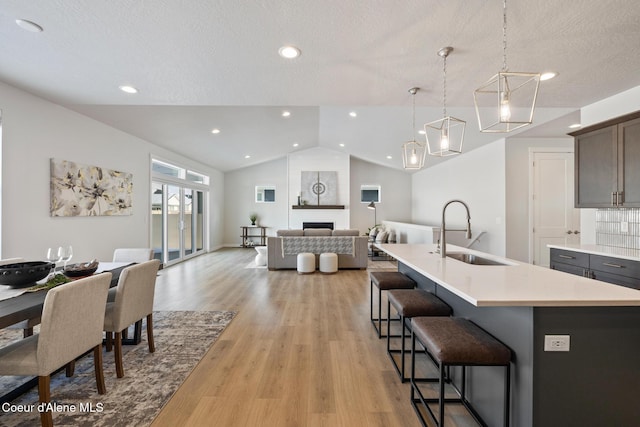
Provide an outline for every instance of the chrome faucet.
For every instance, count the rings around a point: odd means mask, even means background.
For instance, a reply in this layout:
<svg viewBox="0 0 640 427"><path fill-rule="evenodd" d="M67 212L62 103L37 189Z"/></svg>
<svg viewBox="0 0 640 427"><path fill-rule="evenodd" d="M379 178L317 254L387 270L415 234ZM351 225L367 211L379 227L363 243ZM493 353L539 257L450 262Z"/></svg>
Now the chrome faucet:
<svg viewBox="0 0 640 427"><path fill-rule="evenodd" d="M470 214L468 205L464 202L456 199L448 201L443 207L442 212L441 228L440 232L439 249L441 246L440 253L442 258L446 257L446 233L445 216L446 208L451 204L455 202L462 204L465 207L467 215L467 226L466 230L454 229L447 231L466 231L466 238L470 240L472 236L471 231L470 218Z"/></svg>

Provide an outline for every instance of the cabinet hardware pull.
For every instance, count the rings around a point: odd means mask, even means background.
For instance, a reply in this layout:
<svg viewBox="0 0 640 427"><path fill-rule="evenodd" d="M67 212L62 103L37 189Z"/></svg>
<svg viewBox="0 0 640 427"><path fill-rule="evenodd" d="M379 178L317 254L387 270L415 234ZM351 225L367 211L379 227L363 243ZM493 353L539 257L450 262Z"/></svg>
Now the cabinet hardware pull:
<svg viewBox="0 0 640 427"><path fill-rule="evenodd" d="M622 206L624 202L624 192L620 191L622 192L616 192L617 196L617 206Z"/></svg>
<svg viewBox="0 0 640 427"><path fill-rule="evenodd" d="M616 205L616 192L612 192L611 195L611 205L615 207Z"/></svg>
<svg viewBox="0 0 640 427"><path fill-rule="evenodd" d="M624 266L610 263L604 262L603 263L604 267L605 266L617 268L624 268Z"/></svg>
<svg viewBox="0 0 640 427"><path fill-rule="evenodd" d="M575 257L571 256L570 256L559 254L559 256L558 254L559 258L570 259L575 259Z"/></svg>

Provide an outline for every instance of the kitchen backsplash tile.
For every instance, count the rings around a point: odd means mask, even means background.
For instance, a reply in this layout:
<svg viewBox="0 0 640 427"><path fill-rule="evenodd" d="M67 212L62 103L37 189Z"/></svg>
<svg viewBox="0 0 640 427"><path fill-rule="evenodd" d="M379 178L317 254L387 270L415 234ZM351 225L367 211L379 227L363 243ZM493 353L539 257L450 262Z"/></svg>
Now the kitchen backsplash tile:
<svg viewBox="0 0 640 427"><path fill-rule="evenodd" d="M596 214L596 243L600 245L634 249L640 249L640 209L597 209ZM628 228L626 232L622 231L622 222L626 222Z"/></svg>

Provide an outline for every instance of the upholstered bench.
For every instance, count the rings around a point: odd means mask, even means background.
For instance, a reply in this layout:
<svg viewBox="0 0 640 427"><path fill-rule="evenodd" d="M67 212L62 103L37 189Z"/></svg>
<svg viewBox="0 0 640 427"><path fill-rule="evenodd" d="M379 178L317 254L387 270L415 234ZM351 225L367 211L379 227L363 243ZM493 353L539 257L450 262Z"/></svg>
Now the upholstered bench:
<svg viewBox="0 0 640 427"><path fill-rule="evenodd" d="M405 330L411 331L411 324L405 320L420 316L450 316L453 310L443 301L432 293L426 291L421 289L390 289L387 294L388 298L387 313L387 330L390 330L391 306L398 313L402 327L401 332L401 349L391 349L391 337L387 334L387 352L402 382L410 379L405 376L405 337L410 337L411 335L405 335ZM400 368L393 354L401 354Z"/></svg>
<svg viewBox="0 0 640 427"><path fill-rule="evenodd" d="M426 426L419 404L427 412L437 426L442 427L444 423L445 403L458 403L463 405L480 425L487 425L465 397L466 377L466 366L505 366L504 403L504 426L509 426L510 392L510 374L511 350L477 325L468 320L454 317L415 317L411 319L412 334L411 403L422 424ZM420 343L439 366L439 397L426 399L415 380L415 360L416 340ZM459 390L452 380L451 385L459 395L458 399L445 398L445 370L451 366L462 366L462 373ZM429 406L429 403L438 403L438 418Z"/></svg>
<svg viewBox="0 0 640 427"><path fill-rule="evenodd" d="M370 297L370 318L379 338L385 337L391 333L388 329L386 334L382 334L381 330L382 324L382 320L388 320L382 317L382 291L387 291L391 289L413 289L417 284L409 277L399 272L370 272L370 288L371 292ZM373 296L374 294L374 284L378 289L378 311L377 318L374 318L373 310L374 300ZM392 321L397 321L400 319L392 319ZM386 316L390 316L388 312Z"/></svg>

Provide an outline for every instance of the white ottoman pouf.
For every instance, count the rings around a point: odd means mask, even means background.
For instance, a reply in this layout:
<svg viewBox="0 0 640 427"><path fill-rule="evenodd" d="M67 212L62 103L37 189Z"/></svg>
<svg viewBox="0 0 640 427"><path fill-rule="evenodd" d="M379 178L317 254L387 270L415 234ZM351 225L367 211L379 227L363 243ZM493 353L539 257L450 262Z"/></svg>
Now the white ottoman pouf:
<svg viewBox="0 0 640 427"><path fill-rule="evenodd" d="M256 246L255 249L258 253L255 257L255 264L258 266L266 266L267 264L267 247L265 246Z"/></svg>
<svg viewBox="0 0 640 427"><path fill-rule="evenodd" d="M337 254L333 253L323 253L320 255L319 266L320 272L329 274L338 272L338 258Z"/></svg>
<svg viewBox="0 0 640 427"><path fill-rule="evenodd" d="M316 262L314 253L299 253L297 256L297 273L304 274L311 273L315 272L315 264Z"/></svg>

